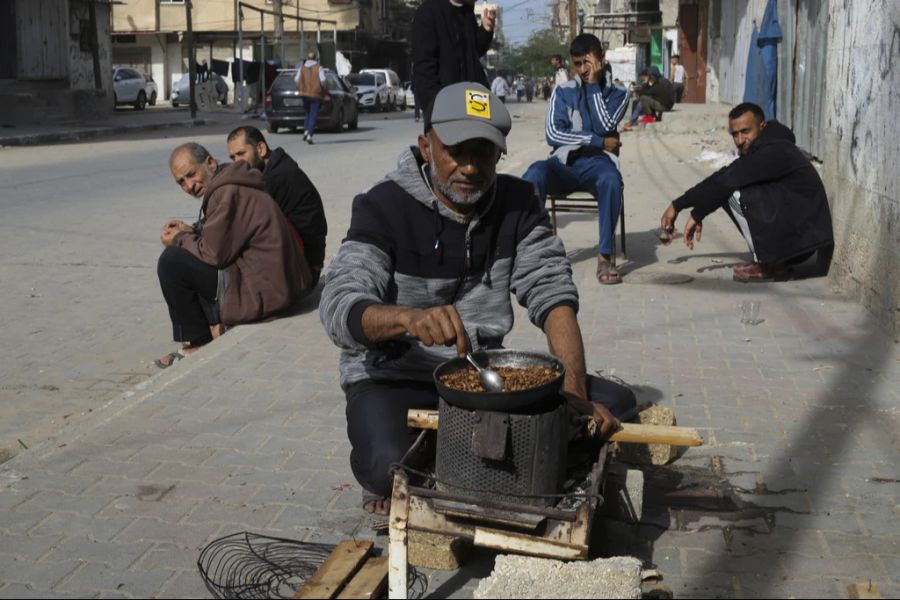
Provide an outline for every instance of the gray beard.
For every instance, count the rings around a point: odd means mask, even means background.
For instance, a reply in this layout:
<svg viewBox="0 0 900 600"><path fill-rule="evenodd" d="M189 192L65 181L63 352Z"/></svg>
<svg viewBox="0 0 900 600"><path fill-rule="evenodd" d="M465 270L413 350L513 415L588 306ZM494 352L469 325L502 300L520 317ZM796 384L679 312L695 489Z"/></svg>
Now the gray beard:
<svg viewBox="0 0 900 600"><path fill-rule="evenodd" d="M430 165L433 185L439 191L454 204L461 206L470 206L475 204L480 201L493 184L493 180L486 182L483 188L470 193L462 193L458 192L452 188L449 182L440 180L435 176L436 171L433 165Z"/></svg>

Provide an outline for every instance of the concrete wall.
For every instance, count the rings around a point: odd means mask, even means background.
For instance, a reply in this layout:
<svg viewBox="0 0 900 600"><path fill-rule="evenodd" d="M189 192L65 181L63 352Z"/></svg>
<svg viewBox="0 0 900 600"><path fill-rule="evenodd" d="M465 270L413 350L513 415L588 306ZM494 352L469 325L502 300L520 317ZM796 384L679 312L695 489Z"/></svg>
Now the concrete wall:
<svg viewBox="0 0 900 600"><path fill-rule="evenodd" d="M157 18L156 7L159 0L129 0L123 4L113 5L113 30L122 33L157 31ZM181 7L183 13L183 6Z"/></svg>
<svg viewBox="0 0 900 600"><path fill-rule="evenodd" d="M824 127L827 147L823 173L832 206L837 244L830 278L860 300L895 331L900 331L900 170L895 166L900 152L900 138L897 134L897 114L900 109L900 4L894 0L873 0L866 2L829 0L830 18L828 37L827 80Z"/></svg>

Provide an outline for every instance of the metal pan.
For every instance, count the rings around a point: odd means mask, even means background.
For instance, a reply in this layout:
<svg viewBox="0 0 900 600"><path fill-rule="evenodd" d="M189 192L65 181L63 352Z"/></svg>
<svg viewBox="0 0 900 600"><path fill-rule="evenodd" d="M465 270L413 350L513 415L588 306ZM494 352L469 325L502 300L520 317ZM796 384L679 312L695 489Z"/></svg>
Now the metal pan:
<svg viewBox="0 0 900 600"><path fill-rule="evenodd" d="M433 376L439 395L451 405L471 410L480 410L506 412L514 412L548 402L557 402L565 373L565 366L560 360L550 354L512 350L487 350L472 355L479 363L493 369L504 367L524 368L537 365L552 368L560 372L559 376L540 386L527 390L511 392L467 392L450 388L444 385L439 378L443 375L470 367L465 358L455 358L443 363L436 368Z"/></svg>

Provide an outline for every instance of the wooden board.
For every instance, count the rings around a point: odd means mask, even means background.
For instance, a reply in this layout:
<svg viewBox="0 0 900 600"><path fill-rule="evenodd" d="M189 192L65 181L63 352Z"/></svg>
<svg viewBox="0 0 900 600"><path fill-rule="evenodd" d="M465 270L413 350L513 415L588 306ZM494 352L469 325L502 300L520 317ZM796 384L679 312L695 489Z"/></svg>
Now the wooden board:
<svg viewBox="0 0 900 600"><path fill-rule="evenodd" d="M475 546L491 548L503 551L562 560L573 560L587 558L587 546L580 547L535 536L526 535L512 532L476 527L475 529L474 542Z"/></svg>
<svg viewBox="0 0 900 600"><path fill-rule="evenodd" d="M373 542L344 540L338 544L325 561L317 570L295 593L294 598L306 598L329 599L334 597L360 568L365 561L373 546Z"/></svg>
<svg viewBox="0 0 900 600"><path fill-rule="evenodd" d="M389 556L379 556L377 557L370 557L337 597L341 599L352 599L357 598L366 600L380 597L387 584Z"/></svg>
<svg viewBox="0 0 900 600"><path fill-rule="evenodd" d="M849 598L860 599L878 599L882 598L876 583L869 581L869 582L852 584L848 586L848 594Z"/></svg>
<svg viewBox="0 0 900 600"><path fill-rule="evenodd" d="M621 429L612 434L609 441L640 443L652 443L667 444L675 446L699 446L703 444L703 438L696 429L686 427L645 425L629 423L622 423ZM408 411L408 426L424 429L437 429L438 423L438 410L414 409Z"/></svg>

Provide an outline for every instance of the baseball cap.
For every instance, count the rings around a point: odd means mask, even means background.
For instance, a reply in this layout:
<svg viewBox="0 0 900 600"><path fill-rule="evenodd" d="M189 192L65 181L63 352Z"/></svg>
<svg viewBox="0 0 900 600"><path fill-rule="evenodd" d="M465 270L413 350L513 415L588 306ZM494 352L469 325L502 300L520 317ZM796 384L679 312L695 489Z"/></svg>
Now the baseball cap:
<svg viewBox="0 0 900 600"><path fill-rule="evenodd" d="M487 139L506 152L506 136L511 128L511 118L504 104L482 85L474 82L461 82L444 87L438 94L433 103L430 115L426 115L425 132L433 127L441 141L446 145L455 145L471 139Z"/></svg>

